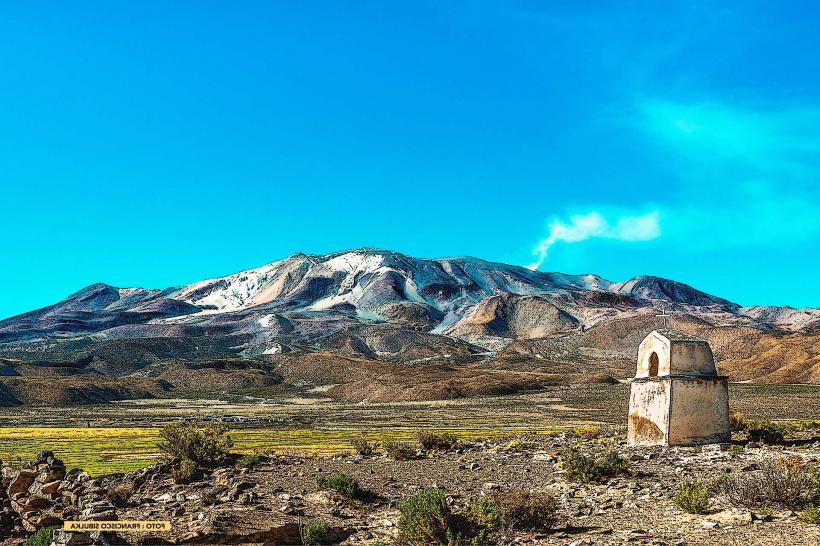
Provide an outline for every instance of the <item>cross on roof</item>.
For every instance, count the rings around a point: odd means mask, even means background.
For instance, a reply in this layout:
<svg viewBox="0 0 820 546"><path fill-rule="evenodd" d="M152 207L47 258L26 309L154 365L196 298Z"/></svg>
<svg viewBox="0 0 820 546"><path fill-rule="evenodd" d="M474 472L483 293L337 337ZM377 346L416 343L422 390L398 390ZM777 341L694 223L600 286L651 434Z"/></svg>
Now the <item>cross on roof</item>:
<svg viewBox="0 0 820 546"><path fill-rule="evenodd" d="M665 303L661 301L660 306L660 314L654 315L657 317L662 318L663 322L663 329L668 331L668 318L671 317L671 314L666 312Z"/></svg>

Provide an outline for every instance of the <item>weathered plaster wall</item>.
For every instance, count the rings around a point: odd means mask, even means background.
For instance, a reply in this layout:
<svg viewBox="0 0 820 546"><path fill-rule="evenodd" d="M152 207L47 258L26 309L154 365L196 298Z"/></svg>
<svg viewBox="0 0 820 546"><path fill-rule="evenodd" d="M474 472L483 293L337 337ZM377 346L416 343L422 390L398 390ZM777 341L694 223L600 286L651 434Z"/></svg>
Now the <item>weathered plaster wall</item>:
<svg viewBox="0 0 820 546"><path fill-rule="evenodd" d="M695 373L705 375L716 375L713 353L708 343L704 342L673 342L671 348L671 373L675 374L680 373Z"/></svg>
<svg viewBox="0 0 820 546"><path fill-rule="evenodd" d="M728 417L729 412L728 401L728 389L727 378L717 378L672 377L671 382L671 402L668 438L669 445L685 445L730 442Z"/></svg>
<svg viewBox="0 0 820 546"><path fill-rule="evenodd" d="M669 397L670 377L654 379L636 380L632 382L631 387L627 438L629 445L662 445L666 442L669 411Z"/></svg>
<svg viewBox="0 0 820 546"><path fill-rule="evenodd" d="M643 340L639 347L638 356L638 363L635 377L648 377L649 373L650 357L653 352L657 352L659 359L659 364L658 375L668 375L670 368L670 344L668 340L653 333Z"/></svg>

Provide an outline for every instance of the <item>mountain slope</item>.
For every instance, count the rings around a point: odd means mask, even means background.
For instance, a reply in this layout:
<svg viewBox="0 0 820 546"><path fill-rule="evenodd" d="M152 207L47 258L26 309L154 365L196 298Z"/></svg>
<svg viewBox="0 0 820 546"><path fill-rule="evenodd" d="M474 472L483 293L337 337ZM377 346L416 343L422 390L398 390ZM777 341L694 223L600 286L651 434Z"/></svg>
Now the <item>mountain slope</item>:
<svg viewBox="0 0 820 546"><path fill-rule="evenodd" d="M194 388L198 376L205 382L202 361L234 362L207 373L211 381L220 374L235 375L232 385L244 388L303 381L287 372L316 364L328 378L346 376L315 355L337 355L386 377L409 379L413 373L382 372L384 366L436 365L458 374L479 362L503 370L544 370L552 376L577 380L628 377L636 342L659 323L656 310L661 303L673 312L672 322L710 339L734 376L764 380L816 380L813 335L820 324L820 310L776 307L744 307L676 281L643 275L617 284L597 276L537 272L522 267L469 258L420 259L389 251L368 248L322 255L299 254L253 269L164 291L94 284L51 306L0 321L0 370L5 376L24 377L46 373L55 378L105 377L110 378L148 377L169 378L167 387ZM357 388L333 390L351 396L377 376L365 374L357 377ZM794 332L786 352L775 349L786 332ZM284 354L297 358L300 368L285 366ZM239 371L238 361L248 362L248 371ZM767 346L762 357L751 353Z"/></svg>

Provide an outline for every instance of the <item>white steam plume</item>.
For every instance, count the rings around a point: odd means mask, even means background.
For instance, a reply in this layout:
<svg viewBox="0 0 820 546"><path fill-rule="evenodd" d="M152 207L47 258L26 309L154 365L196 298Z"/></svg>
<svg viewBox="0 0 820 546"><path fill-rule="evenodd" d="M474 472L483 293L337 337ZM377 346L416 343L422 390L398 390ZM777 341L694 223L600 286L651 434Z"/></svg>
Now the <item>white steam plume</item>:
<svg viewBox="0 0 820 546"><path fill-rule="evenodd" d="M550 249L556 242L575 243L594 238L602 238L626 241L644 241L657 238L661 232L658 212L651 212L646 214L633 216L621 216L613 223L606 219L601 213L595 211L585 214L571 215L568 224L556 218L551 222L548 236L540 241L533 251L536 261L527 267L532 270L537 270L547 258Z"/></svg>

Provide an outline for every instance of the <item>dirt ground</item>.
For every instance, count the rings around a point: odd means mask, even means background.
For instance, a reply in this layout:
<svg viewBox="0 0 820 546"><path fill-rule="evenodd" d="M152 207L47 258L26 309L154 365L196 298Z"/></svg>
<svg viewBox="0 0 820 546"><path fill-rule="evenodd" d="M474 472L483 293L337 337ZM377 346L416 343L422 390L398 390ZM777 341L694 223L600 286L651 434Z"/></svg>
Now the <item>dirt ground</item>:
<svg viewBox="0 0 820 546"><path fill-rule="evenodd" d="M820 437L813 428L774 446L747 445L739 438L731 450L685 448L627 449L623 438L628 386L575 385L522 395L450 401L389 404L341 404L323 399L320 393L297 400L150 401L80 409L41 408L5 411L2 426L80 424L86 420L102 425L152 426L184 417L204 419L243 417L230 426L304 426L363 429L430 428L510 429L510 437L463 441L457 450L419 452L416 460L398 461L382 453L367 457L344 454L331 457L313 457L302 454L262 453L258 464L250 468L224 467L208 471L190 484L174 484L168 467L157 466L128 473L104 476L69 486L78 498L78 510L111 510L119 520L170 519L175 530L152 539L145 535L123 535L116 540L141 543L301 544L300 529L312 522L324 522L335 532L335 543L347 545L402 544L397 537L400 503L424 488L441 487L455 511L472 500L500 491L532 490L550 493L557 500L560 522L548 532L517 532L498 544L566 545L605 544L820 544L820 526L800 522L794 512L777 508L759 515L754 508L731 507L726 499L715 494L705 515L690 515L676 506L672 498L681 481L691 477L709 482L734 473L754 472L761 462L796 455L804 463L820 462ZM818 387L731 384L731 407L757 419L804 420L820 417ZM630 462L628 474L597 483L581 484L567 480L558 454L562 447L579 442L583 450L615 449ZM340 471L353 476L368 494L367 500L352 500L318 487L316 478ZM604 436L591 438L559 431L592 423L611 423L617 426ZM107 491L125 482L136 486L126 505L115 507L106 504ZM549 435L513 433L516 428L555 429Z"/></svg>
<svg viewBox="0 0 820 546"><path fill-rule="evenodd" d="M676 506L672 499L677 487L686 477L709 481L725 475L749 471L763 461L796 455L806 462L820 458L820 441L790 445L736 448L729 451L689 448L627 449L618 437L582 441L586 450L613 446L631 462L627 474L598 483L581 484L567 481L556 454L561 447L579 438L564 434L554 437L524 437L514 440L475 442L452 452L421 452L418 460L396 461L382 454L371 457L338 457L329 459L275 456L250 469L221 468L189 485L174 485L167 474L141 472L146 478L135 494L130 507L116 510L120 520L171 519L175 531L154 538L177 543L216 543L300 544L292 537L301 525L322 520L335 532L337 545L406 544L397 538L398 503L424 488L441 487L456 511L470 500L500 491L531 490L549 492L558 502L559 523L549 532L516 532L501 544L555 545L610 544L651 544L688 545L820 544L820 526L800 522L792 511L774 509L764 517L747 508L733 508L717 494L705 515L690 515ZM340 471L355 477L367 495L366 501L352 500L317 486L316 477ZM134 479L139 473L99 481L92 486L105 488ZM133 543L146 542L146 536L122 536Z"/></svg>

